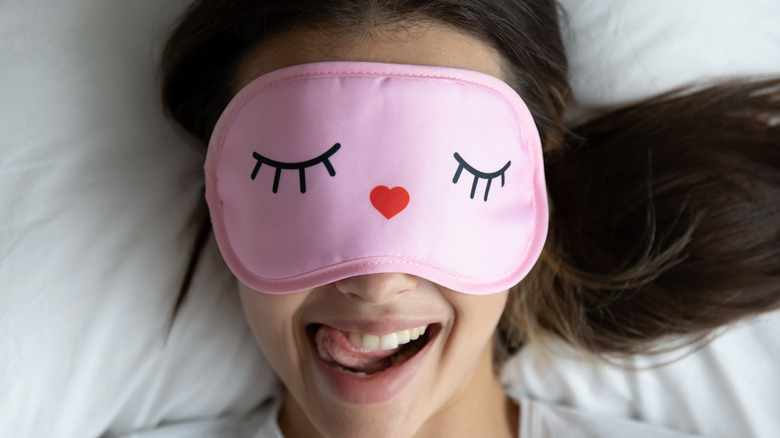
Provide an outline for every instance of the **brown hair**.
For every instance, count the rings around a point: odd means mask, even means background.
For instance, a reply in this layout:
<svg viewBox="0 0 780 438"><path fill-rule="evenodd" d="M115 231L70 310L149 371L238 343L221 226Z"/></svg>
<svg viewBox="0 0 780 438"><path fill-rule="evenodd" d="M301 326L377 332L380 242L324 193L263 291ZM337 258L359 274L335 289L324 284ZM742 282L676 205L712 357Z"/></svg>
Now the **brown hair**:
<svg viewBox="0 0 780 438"><path fill-rule="evenodd" d="M162 61L162 100L168 116L205 146L217 119L233 95L238 67L246 56L272 38L296 28L321 28L350 32L370 32L387 25L420 20L440 22L469 33L496 48L505 59L510 84L530 107L543 141L551 210L550 234L541 258L530 275L513 290L496 335L496 361L503 361L531 337L550 332L583 349L597 354L650 352L662 341L674 337L692 341L706 336L715 328L776 307L780 301L780 134L780 79L732 82L694 90L679 90L624 108L570 130L564 124L567 64L558 25L560 10L553 0L264 0L196 0L184 14L167 42ZM174 314L181 303L209 231L209 222L202 214L197 238Z"/></svg>

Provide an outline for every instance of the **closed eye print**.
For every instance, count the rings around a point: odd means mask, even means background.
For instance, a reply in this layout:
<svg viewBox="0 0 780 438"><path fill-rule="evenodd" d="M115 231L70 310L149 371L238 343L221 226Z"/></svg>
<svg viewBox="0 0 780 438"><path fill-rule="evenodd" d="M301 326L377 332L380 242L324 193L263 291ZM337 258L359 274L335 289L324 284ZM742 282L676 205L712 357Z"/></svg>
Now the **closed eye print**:
<svg viewBox="0 0 780 438"><path fill-rule="evenodd" d="M474 176L470 195L470 199L474 199L475 194L479 179L484 179L487 181L484 194L484 201L487 202L489 191L491 187L492 180L500 176L501 180L501 186L503 187L505 183L505 172L511 166L511 161L509 161L498 171L490 173L483 172L476 169L465 161L458 153L454 153L454 157L459 164L459 166L453 178L453 183L457 184L464 169L466 170Z"/></svg>
<svg viewBox="0 0 780 438"><path fill-rule="evenodd" d="M337 152L341 147L340 143L336 143L327 151L319 156L309 160L295 163L286 163L273 160L263 156L253 151L253 157L258 161L251 175L251 179L254 180L263 164L275 168L275 175L272 189L273 193L277 193L281 177L282 170L298 170L299 175L300 193L306 193L306 185L305 170L321 163L324 165L331 177L335 176L336 172L329 160L331 156Z"/></svg>

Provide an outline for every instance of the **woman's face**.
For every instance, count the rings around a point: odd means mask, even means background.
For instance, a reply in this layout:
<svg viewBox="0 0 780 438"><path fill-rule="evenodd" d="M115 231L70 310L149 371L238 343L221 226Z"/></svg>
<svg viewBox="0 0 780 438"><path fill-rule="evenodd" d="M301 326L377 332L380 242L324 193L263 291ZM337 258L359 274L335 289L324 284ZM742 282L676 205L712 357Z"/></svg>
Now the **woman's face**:
<svg viewBox="0 0 780 438"><path fill-rule="evenodd" d="M386 273L353 277L313 289L282 295L265 294L240 284L239 288L245 315L261 348L289 391L280 414L280 424L286 436L366 437L371 436L402 437L457 426L459 421L466 423L482 409L502 410L503 405L494 406L501 393L497 378L492 374L491 341L493 332L506 302L507 292L484 296L468 295L450 290L419 277L396 273ZM474 70L503 78L500 57L490 48L476 39L443 27L410 25L401 29L380 31L371 36L330 37L321 32L301 31L281 36L245 61L238 82L243 86L260 75L287 66L318 61L364 61L443 66ZM392 349L394 337L401 345Z"/></svg>

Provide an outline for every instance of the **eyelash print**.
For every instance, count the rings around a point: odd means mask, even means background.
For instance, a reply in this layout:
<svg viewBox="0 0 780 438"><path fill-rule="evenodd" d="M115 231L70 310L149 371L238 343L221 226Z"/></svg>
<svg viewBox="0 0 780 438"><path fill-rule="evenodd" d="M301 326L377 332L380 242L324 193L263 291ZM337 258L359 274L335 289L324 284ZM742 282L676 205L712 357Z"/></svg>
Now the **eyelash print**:
<svg viewBox="0 0 780 438"><path fill-rule="evenodd" d="M511 161L509 161L499 170L495 172L489 173L482 172L469 165L458 153L454 153L454 157L459 164L459 166L453 178L452 182L456 185L464 168L465 169L474 176L470 195L470 199L474 199L477 184L480 178L487 180L484 197L485 203L488 199L488 196L492 181L494 178L501 177L501 186L503 187L505 183L505 172L511 166Z"/></svg>
<svg viewBox="0 0 780 438"><path fill-rule="evenodd" d="M321 163L326 167L328 174L332 177L336 175L335 170L328 159L340 149L340 143L336 143L327 151L319 156L309 160L295 163L286 163L272 160L253 151L253 157L258 161L251 175L251 180L255 179L262 165L265 164L276 168L274 180L272 189L273 193L277 193L282 170L299 170L299 181L301 193L306 193L306 188L305 169L312 167Z"/></svg>

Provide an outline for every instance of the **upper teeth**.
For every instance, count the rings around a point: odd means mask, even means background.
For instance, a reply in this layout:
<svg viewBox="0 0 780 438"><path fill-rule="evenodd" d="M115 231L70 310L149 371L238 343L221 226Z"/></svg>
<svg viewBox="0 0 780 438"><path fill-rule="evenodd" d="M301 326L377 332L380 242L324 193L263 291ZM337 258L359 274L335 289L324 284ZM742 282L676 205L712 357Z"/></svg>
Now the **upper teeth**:
<svg viewBox="0 0 780 438"><path fill-rule="evenodd" d="M387 350L388 349L396 349L399 345L408 343L412 340L416 340L426 332L427 325L414 328L379 336L379 335L364 334L356 332L349 332L349 340L354 347L362 349L366 351L373 351L379 349Z"/></svg>

